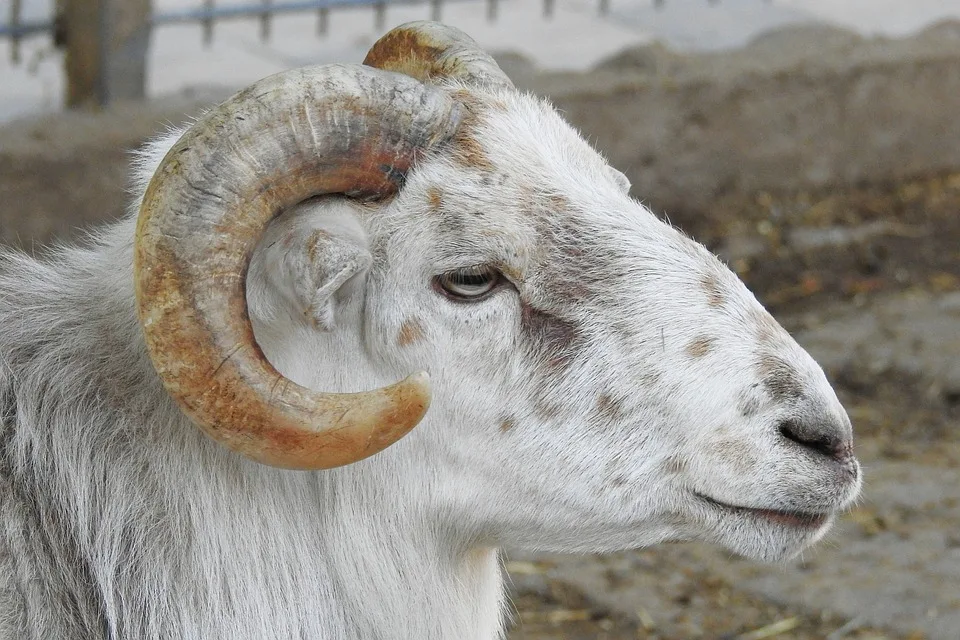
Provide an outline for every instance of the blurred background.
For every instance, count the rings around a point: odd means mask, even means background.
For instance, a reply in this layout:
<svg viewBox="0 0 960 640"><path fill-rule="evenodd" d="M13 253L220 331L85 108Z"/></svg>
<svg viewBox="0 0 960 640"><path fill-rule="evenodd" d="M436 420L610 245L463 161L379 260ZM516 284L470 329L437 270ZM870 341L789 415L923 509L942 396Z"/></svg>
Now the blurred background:
<svg viewBox="0 0 960 640"><path fill-rule="evenodd" d="M960 0L442 0L387 2L372 0L0 0L0 241L33 251L55 240L76 237L82 227L120 215L124 208L129 149L264 75L303 64L359 61L380 34L407 20L437 18L464 29L492 52L519 87L549 97L633 183L633 195L718 253L825 368L854 420L866 481L864 498L821 545L785 566L762 566L701 545L671 545L605 557L550 557L508 552L515 624L511 639L855 638L960 640Z"/></svg>

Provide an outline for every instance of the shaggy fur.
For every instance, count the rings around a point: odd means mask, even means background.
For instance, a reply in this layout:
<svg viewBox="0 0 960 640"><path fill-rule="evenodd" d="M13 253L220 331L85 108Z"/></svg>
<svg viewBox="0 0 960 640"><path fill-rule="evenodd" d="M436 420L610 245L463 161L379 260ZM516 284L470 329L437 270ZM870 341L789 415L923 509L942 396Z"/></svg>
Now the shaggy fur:
<svg viewBox="0 0 960 640"><path fill-rule="evenodd" d="M399 196L386 204L358 204L334 197L311 201L281 215L258 248L248 279L249 305L258 340L271 361L292 380L321 390L349 391L389 384L415 369L428 368L434 381L434 405L418 429L381 454L347 467L321 472L291 472L256 465L207 440L166 396L147 358L135 313L132 283L133 214L82 245L55 249L39 259L5 250L0 265L0 638L485 639L502 636L504 595L496 548L506 545L571 552L603 552L680 539L705 539L760 559L788 558L821 536L828 526L794 527L747 511L723 510L699 496L747 507L833 514L856 496L860 480L854 458L830 459L784 438L776 427L786 420L815 424L849 443L851 426L822 373L722 264L627 196L625 183L547 104L512 91L463 89L475 115L456 152L424 157ZM430 284L435 274L477 264L495 265L505 283L482 302L449 301ZM178 131L147 147L136 172L138 197ZM316 231L333 244L315 258Z"/></svg>

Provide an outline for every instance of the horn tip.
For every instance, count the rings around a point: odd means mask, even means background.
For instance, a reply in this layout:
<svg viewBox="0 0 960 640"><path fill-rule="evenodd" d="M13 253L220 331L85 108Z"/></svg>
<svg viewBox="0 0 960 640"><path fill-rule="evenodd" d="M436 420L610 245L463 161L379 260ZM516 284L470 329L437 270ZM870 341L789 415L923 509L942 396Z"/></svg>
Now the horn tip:
<svg viewBox="0 0 960 640"><path fill-rule="evenodd" d="M428 404L431 393L431 387L430 376L428 372L421 370L409 375L400 383L405 387L426 398Z"/></svg>

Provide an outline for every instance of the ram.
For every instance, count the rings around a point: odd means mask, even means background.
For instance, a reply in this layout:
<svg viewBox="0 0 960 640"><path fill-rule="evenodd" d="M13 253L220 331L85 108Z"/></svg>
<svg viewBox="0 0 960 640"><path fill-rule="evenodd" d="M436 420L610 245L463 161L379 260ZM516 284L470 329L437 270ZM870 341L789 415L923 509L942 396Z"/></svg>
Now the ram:
<svg viewBox="0 0 960 640"><path fill-rule="evenodd" d="M667 540L705 540L766 561L790 557L823 535L861 486L850 423L821 370L718 259L628 197L629 185L545 101L520 93L468 36L435 23L411 23L389 33L372 48L364 66L334 65L295 70L260 81L142 152L134 211L81 246L58 247L39 259L5 249L0 269L0 638L263 639L493 639L504 633L504 588L497 550L505 546L578 553L637 548Z"/></svg>

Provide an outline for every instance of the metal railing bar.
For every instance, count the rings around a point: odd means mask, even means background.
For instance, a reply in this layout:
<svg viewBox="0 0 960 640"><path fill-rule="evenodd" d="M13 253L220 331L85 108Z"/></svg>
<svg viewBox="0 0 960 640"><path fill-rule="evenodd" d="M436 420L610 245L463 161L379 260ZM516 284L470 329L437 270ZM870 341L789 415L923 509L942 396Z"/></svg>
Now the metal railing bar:
<svg viewBox="0 0 960 640"><path fill-rule="evenodd" d="M260 15L260 40L265 43L269 40L271 31L271 18L272 14L271 9L271 0L261 0L262 4L262 9Z"/></svg>
<svg viewBox="0 0 960 640"><path fill-rule="evenodd" d="M318 8L317 25L317 34L323 36L327 34L329 25L329 9L325 7Z"/></svg>
<svg viewBox="0 0 960 640"><path fill-rule="evenodd" d="M15 29L20 23L21 12L22 4L21 0L12 0L10 7L10 23ZM11 38L11 61L16 64L20 62L20 36L14 34Z"/></svg>
<svg viewBox="0 0 960 640"><path fill-rule="evenodd" d="M328 18L328 9L373 7L380 11L388 5L429 4L432 18L439 19L442 4L441 0L361 0L274 0L267 5L263 0L227 5L217 5L211 0L198 7L157 13L150 17L150 25L154 27L183 23L199 23L206 33L210 33L216 20L228 19L257 18L262 20L266 13L270 15L311 11L318 12L318 31L324 32ZM54 19L24 21L0 25L0 37L19 39L54 32ZM544 15L550 17L554 10L555 0L543 0ZM488 15L497 14L497 0L488 0ZM662 5L665 0L654 0L656 5Z"/></svg>
<svg viewBox="0 0 960 640"><path fill-rule="evenodd" d="M41 20L35 21L20 22L15 24L0 24L0 37L8 37L16 39L53 32L54 24L53 20Z"/></svg>
<svg viewBox="0 0 960 640"><path fill-rule="evenodd" d="M151 25L158 26L187 22L196 22L206 20L259 17L264 16L265 8L262 2L221 6L192 8L155 14L151 19ZM370 0L318 0L285 0L270 4L268 11L272 14L311 11L315 11L319 9L353 7L368 7L375 3ZM404 4L417 4L421 0L405 0Z"/></svg>
<svg viewBox="0 0 960 640"><path fill-rule="evenodd" d="M210 46L213 40L214 20L211 18L206 18L201 21L203 32L203 42L205 46ZM204 0L204 8L209 10L214 8L214 0Z"/></svg>

